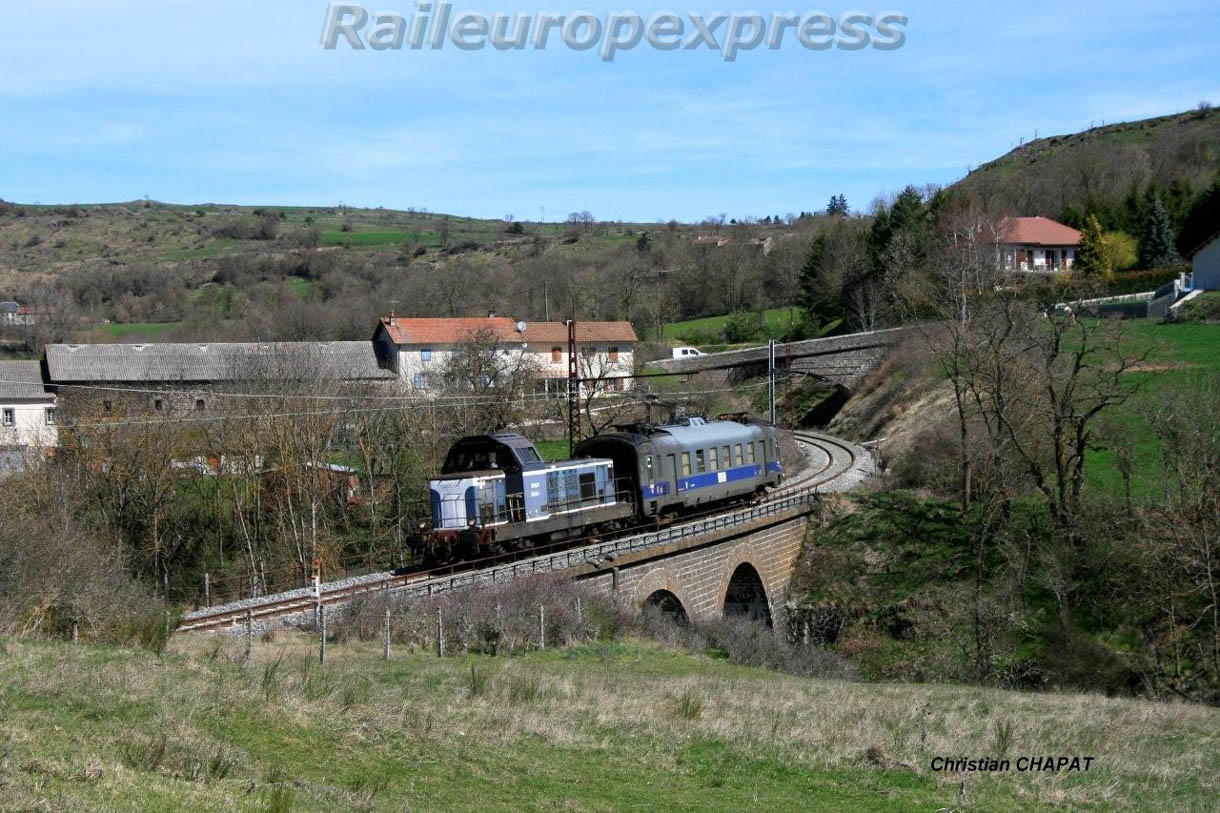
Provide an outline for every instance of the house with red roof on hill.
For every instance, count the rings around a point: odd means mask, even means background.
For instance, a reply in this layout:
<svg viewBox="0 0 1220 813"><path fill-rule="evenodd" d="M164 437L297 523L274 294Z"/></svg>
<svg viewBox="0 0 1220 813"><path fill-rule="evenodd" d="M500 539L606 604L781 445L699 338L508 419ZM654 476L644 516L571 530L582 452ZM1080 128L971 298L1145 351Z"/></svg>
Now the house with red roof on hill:
<svg viewBox="0 0 1220 813"><path fill-rule="evenodd" d="M1050 274L1069 270L1074 263L1082 238L1082 232L1045 217L1006 217L1000 222L998 230L999 256L1001 267L1008 270Z"/></svg>
<svg viewBox="0 0 1220 813"><path fill-rule="evenodd" d="M568 325L562 322L525 322L492 315L485 318L411 318L392 315L381 319L373 340L377 357L398 375L400 381L408 388L423 393L436 389L436 378L455 353L472 342L491 343L493 352L508 356L528 359L532 368L538 369L546 390L558 392L566 391L569 368ZM634 370L634 345L638 339L630 322L578 322L576 326L576 347L578 371L586 389L595 386L601 390L620 391L631 389Z"/></svg>

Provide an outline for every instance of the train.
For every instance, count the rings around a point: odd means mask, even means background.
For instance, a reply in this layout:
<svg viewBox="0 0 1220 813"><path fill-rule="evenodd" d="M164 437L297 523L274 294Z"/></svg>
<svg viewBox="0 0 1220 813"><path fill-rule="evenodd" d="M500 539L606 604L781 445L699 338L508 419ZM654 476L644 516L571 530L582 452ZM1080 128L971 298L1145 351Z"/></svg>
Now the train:
<svg viewBox="0 0 1220 813"><path fill-rule="evenodd" d="M532 442L517 432L463 437L449 449L440 474L429 481L432 520L423 527L416 543L429 559L451 561L526 549L542 544L671 521L697 508L751 499L780 484L783 474L776 427L742 415L708 421L694 417L663 425L639 424L622 425L577 444L570 460L545 462Z"/></svg>

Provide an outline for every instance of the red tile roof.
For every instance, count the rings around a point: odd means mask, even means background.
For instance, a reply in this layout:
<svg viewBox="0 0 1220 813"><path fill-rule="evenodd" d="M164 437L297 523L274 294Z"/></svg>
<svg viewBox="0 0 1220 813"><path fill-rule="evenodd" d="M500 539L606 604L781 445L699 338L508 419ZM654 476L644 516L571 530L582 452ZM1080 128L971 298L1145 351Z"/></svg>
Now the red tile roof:
<svg viewBox="0 0 1220 813"><path fill-rule="evenodd" d="M1082 238L1081 232L1045 217L1028 217L1004 218L1000 224L1000 234L1004 244L1017 245L1064 246L1078 246Z"/></svg>
<svg viewBox="0 0 1220 813"><path fill-rule="evenodd" d="M468 341L482 331L490 331L499 341L561 344L567 342L568 332L567 324L560 322L527 322L524 334L517 332L515 320L505 317L471 318L396 318L382 318L381 323L393 342L398 345L451 344ZM634 343L638 339L630 322L581 322L577 321L577 341L582 342L613 342Z"/></svg>
<svg viewBox="0 0 1220 813"><path fill-rule="evenodd" d="M520 339L515 327L515 321L506 317L472 318L411 318L396 317L382 319L382 324L393 342L398 345L421 344L441 344L466 342L482 331L490 331L501 341Z"/></svg>
<svg viewBox="0 0 1220 813"><path fill-rule="evenodd" d="M576 336L578 342L616 342L633 343L637 341L637 336L630 322L623 321L607 322L577 321ZM529 342L560 344L565 343L568 337L568 326L561 322L526 323L525 339Z"/></svg>

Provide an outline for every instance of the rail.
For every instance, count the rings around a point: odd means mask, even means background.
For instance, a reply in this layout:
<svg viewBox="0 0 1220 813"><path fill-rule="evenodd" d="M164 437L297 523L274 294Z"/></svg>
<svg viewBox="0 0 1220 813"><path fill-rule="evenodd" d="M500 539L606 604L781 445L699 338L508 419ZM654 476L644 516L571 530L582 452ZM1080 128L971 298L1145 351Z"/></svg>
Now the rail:
<svg viewBox="0 0 1220 813"><path fill-rule="evenodd" d="M498 563L494 560L462 563L424 571L370 574L324 585L318 596L308 587L275 595L240 601L187 614L178 628L179 632L215 630L242 624L248 615L257 621L308 611L320 603L329 604L350 600L362 594L384 592L411 598L421 598L470 587L500 584L522 577L566 570L586 563L611 562L624 554L666 545L779 516L806 513L824 488L855 472L861 478L867 474L855 446L823 434L800 432L793 435L805 447L819 449L828 457L824 466L806 471L758 505L725 509L667 528L603 540L568 543L562 549L549 551Z"/></svg>

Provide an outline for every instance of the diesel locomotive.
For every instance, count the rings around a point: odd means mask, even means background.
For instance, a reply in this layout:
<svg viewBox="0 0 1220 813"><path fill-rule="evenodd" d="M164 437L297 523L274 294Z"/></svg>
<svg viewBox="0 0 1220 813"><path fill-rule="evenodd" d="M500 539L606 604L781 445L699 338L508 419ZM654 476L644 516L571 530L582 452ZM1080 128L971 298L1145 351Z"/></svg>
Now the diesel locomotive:
<svg viewBox="0 0 1220 813"><path fill-rule="evenodd" d="M776 427L743 416L709 421L694 417L667 425L628 424L584 441L575 447L572 460L544 463L535 446L521 434L504 433L463 438L450 448L439 476L429 481L432 521L418 542L432 559L464 559L671 519L698 507L749 499L780 483L782 474Z"/></svg>

